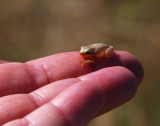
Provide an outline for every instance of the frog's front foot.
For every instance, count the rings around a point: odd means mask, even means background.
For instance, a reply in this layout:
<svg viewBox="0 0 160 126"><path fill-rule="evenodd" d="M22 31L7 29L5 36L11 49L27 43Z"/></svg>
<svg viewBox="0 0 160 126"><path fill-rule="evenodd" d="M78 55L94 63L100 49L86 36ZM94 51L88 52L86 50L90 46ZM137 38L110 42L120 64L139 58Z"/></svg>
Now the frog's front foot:
<svg viewBox="0 0 160 126"><path fill-rule="evenodd" d="M95 60L84 60L82 64L82 66L87 65L85 64L90 64L95 62Z"/></svg>
<svg viewBox="0 0 160 126"><path fill-rule="evenodd" d="M93 63L96 61L94 60L86 60L85 59L84 64Z"/></svg>

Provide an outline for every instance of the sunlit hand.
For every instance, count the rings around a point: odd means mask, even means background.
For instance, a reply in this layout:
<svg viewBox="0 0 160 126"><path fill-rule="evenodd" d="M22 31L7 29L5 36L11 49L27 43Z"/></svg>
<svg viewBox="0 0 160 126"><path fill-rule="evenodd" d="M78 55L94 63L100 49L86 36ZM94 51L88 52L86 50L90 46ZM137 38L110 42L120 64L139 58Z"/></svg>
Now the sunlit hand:
<svg viewBox="0 0 160 126"><path fill-rule="evenodd" d="M3 62L0 66L0 125L4 124L4 126L75 126L84 126L92 119L115 108L124 103L133 97L136 92L138 85L141 81L143 77L143 71L141 65L138 60L134 56L127 52L121 51L115 51L113 57L110 59L101 59L92 64L88 64L82 65L83 59L78 52L71 52L58 54L39 59L24 63L7 63Z"/></svg>

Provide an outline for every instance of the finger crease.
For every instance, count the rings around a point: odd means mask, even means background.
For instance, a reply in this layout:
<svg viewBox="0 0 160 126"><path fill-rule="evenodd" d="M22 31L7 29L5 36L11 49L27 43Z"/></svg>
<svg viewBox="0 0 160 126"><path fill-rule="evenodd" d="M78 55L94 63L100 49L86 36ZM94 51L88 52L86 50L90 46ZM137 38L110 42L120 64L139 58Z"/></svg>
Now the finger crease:
<svg viewBox="0 0 160 126"><path fill-rule="evenodd" d="M33 87L38 88L38 84L37 86L36 81L34 78L36 78L32 75L34 74L31 74L30 69L28 64L24 64L25 66L26 71L30 77L30 78L32 82L32 86L35 86Z"/></svg>
<svg viewBox="0 0 160 126"><path fill-rule="evenodd" d="M31 126L32 125L30 121L26 118L25 117L21 119L19 119L23 122L24 126Z"/></svg>
<svg viewBox="0 0 160 126"><path fill-rule="evenodd" d="M53 109L57 109L60 114L61 114L63 118L66 123L67 126L71 126L68 120L64 114L57 106L50 102L48 103Z"/></svg>
<svg viewBox="0 0 160 126"><path fill-rule="evenodd" d="M37 108L44 104L45 102L44 103L45 99L42 95L41 95L35 92L30 93L32 94L28 94L29 96L35 104L36 104Z"/></svg>
<svg viewBox="0 0 160 126"><path fill-rule="evenodd" d="M34 84L38 89L38 87L42 87L44 85L48 84L48 78L47 73L43 65L43 64L38 66L32 65L34 64L27 63L26 65L27 71L32 79L34 83Z"/></svg>
<svg viewBox="0 0 160 126"><path fill-rule="evenodd" d="M43 70L46 77L46 83L49 84L50 83L49 80L47 72L43 63L42 63L41 67Z"/></svg>

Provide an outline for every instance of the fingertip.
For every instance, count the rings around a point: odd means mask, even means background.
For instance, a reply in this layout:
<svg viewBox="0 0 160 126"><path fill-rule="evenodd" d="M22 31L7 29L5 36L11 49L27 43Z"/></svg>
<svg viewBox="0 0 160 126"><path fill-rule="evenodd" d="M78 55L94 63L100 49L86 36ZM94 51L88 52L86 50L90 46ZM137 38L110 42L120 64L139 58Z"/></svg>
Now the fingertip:
<svg viewBox="0 0 160 126"><path fill-rule="evenodd" d="M116 50L113 52L113 56L109 58L102 58L96 59L96 62L92 64L88 64L86 65L91 71L95 71L106 67L118 66L122 66L128 69L134 74L137 79L139 84L141 83L144 75L143 68L140 62L134 55L130 53L125 51L120 51Z"/></svg>
<svg viewBox="0 0 160 126"><path fill-rule="evenodd" d="M123 66L130 70L136 77L138 81L138 85L139 84L141 83L143 79L144 73L142 65L138 59L132 54L128 52L124 51L116 51L115 53L116 57L119 57L119 59L122 65Z"/></svg>
<svg viewBox="0 0 160 126"><path fill-rule="evenodd" d="M94 82L95 82L101 85L102 89L104 90L105 96L105 104L102 108L98 115L100 115L109 111L123 104L128 101L135 96L138 86L138 82L135 76L131 71L124 67L119 66L115 66L113 67L105 68L105 69L97 71L95 75L89 78L93 80L94 78ZM96 77L97 75L97 79ZM83 79L84 81L84 78Z"/></svg>
<svg viewBox="0 0 160 126"><path fill-rule="evenodd" d="M134 95L137 89L138 83L138 81L135 76L131 71L124 67L120 66L114 66L112 67L104 68L95 72L85 75L78 77L83 81L87 81L85 80L95 82L101 85L104 91L108 93L108 89L109 90L113 88L120 90L121 90L125 91Z"/></svg>

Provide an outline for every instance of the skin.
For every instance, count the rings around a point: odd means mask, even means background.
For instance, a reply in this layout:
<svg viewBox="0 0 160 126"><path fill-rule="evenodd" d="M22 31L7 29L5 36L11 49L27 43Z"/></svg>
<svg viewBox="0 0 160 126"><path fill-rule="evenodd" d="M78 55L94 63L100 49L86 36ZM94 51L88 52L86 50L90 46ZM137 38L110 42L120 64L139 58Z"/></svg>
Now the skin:
<svg viewBox="0 0 160 126"><path fill-rule="evenodd" d="M35 126L84 126L92 119L117 107L131 99L135 95L138 85L142 81L143 75L143 70L141 65L139 61L131 54L127 52L121 51L114 51L113 57L108 60L104 59L98 59L94 64L90 64L86 66L82 66L78 60L84 60L82 56L77 52L72 52L62 53L23 63L4 63L0 65L0 112L0 125L7 126L26 126L30 125Z"/></svg>

